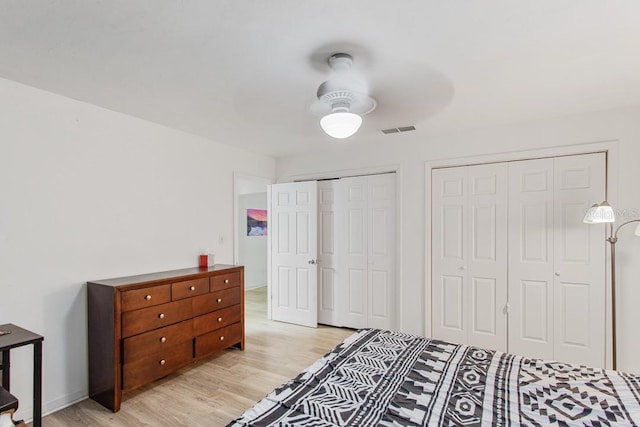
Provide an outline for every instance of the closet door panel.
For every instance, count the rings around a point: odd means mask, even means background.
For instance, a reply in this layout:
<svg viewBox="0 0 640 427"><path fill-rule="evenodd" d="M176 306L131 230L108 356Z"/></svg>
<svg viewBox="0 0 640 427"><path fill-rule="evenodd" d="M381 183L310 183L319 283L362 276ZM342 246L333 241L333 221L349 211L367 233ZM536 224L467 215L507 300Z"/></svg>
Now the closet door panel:
<svg viewBox="0 0 640 427"><path fill-rule="evenodd" d="M507 302L507 197L508 193L507 178L507 163L468 166L468 192L469 232L468 281L470 288L468 293L469 307L468 344L503 351L507 351L507 316L505 310Z"/></svg>
<svg viewBox="0 0 640 427"><path fill-rule="evenodd" d="M319 213L318 224L319 228L318 233L319 239L318 262L319 279L318 282L319 289L318 308L318 322L325 324L336 326L341 326L337 304L338 300L336 292L336 264L337 260L335 236L336 236L335 223L335 191L334 186L336 180L318 181L318 203Z"/></svg>
<svg viewBox="0 0 640 427"><path fill-rule="evenodd" d="M336 237L341 243L340 247L345 248L338 261L339 287L338 293L340 296L342 308L339 316L343 326L354 328L360 328L367 327L367 323L368 271L368 253L367 232L368 226L367 203L367 177L353 177L336 180Z"/></svg>
<svg viewBox="0 0 640 427"><path fill-rule="evenodd" d="M495 337L497 326L495 311L496 311L496 296L497 288L495 279L474 277L470 280L471 284L471 325L470 330L471 334L477 334ZM473 344L470 336L470 344L478 346L483 344ZM493 348L492 346L486 345L485 347Z"/></svg>
<svg viewBox="0 0 640 427"><path fill-rule="evenodd" d="M553 272L553 159L538 159L534 160L510 162L508 166L509 194L509 219L508 240L509 254L508 283L509 305L508 349L511 353L550 359L554 356L553 321L554 308Z"/></svg>
<svg viewBox="0 0 640 427"><path fill-rule="evenodd" d="M371 301L369 309L369 326L377 328L389 327L389 320L390 316L389 297L389 284L390 280L386 271L375 270L371 270L369 277Z"/></svg>
<svg viewBox="0 0 640 427"><path fill-rule="evenodd" d="M466 328L464 324L466 317L464 314L464 277L461 275L441 275L439 285L437 290L440 293L438 311L440 327L447 330L441 332L441 336L434 336L434 338L446 340L445 335L451 336L460 332L460 336L448 340L459 343L466 343Z"/></svg>
<svg viewBox="0 0 640 427"><path fill-rule="evenodd" d="M548 281L522 280L515 285L518 287L518 300L514 302L513 309L515 313L514 318L519 320L520 329L517 337L530 343L538 343L543 346L547 346L551 339L549 335L552 318L552 314L548 309L548 301L552 294L552 290ZM518 352L519 347L515 343L511 343L510 352L526 355L530 355L522 351ZM510 326L515 328L516 324Z"/></svg>
<svg viewBox="0 0 640 427"><path fill-rule="evenodd" d="M582 223L584 212L592 205L605 199L605 157L603 152L585 155L561 157L554 159L554 188L555 200L554 204L555 240L554 248L555 300L555 359L592 366L605 367L605 269L606 245L601 243L605 240L605 228Z"/></svg>
<svg viewBox="0 0 640 427"><path fill-rule="evenodd" d="M396 229L396 209L395 174L368 175L368 203L369 221L367 234L368 240L368 326L383 329L393 329L396 323L394 314L395 300L395 270L396 250L395 245Z"/></svg>
<svg viewBox="0 0 640 427"><path fill-rule="evenodd" d="M468 220L467 179L468 171L466 167L454 167L456 168L436 169L432 170L432 262L433 304L432 321L434 338L457 343L468 343L468 319L467 272Z"/></svg>

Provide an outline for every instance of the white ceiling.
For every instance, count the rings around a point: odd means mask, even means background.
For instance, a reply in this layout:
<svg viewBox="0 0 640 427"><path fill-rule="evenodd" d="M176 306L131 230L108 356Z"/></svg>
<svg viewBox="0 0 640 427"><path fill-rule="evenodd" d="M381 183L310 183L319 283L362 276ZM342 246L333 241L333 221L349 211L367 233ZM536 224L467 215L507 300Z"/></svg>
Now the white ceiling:
<svg viewBox="0 0 640 427"><path fill-rule="evenodd" d="M15 81L244 148L276 156L308 151L329 150L345 143L360 143L380 139L415 139L431 133L587 112L640 104L640 2L636 0L539 0L526 2L509 0L348 0L213 0L57 0L3 0L0 4L0 76ZM319 84L330 75L323 61L338 50L353 54L357 72L364 77L379 107L366 117L360 133L343 143L324 135L309 108ZM379 129L415 124L417 132L384 136Z"/></svg>

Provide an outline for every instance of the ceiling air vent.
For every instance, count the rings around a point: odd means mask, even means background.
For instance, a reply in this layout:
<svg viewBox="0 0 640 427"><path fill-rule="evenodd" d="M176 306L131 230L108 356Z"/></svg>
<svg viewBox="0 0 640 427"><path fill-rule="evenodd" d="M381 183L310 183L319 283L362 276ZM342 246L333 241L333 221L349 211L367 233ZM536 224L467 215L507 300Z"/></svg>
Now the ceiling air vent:
<svg viewBox="0 0 640 427"><path fill-rule="evenodd" d="M412 131L416 130L415 126L411 125L412 126L405 126L394 128L390 128L381 130L382 133L386 135L387 134L392 134L396 133Z"/></svg>

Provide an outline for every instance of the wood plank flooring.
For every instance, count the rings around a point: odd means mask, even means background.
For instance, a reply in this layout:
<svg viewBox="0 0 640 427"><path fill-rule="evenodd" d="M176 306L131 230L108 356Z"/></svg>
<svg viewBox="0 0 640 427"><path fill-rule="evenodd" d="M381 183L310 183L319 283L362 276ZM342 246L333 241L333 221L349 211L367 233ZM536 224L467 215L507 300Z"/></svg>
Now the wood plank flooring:
<svg viewBox="0 0 640 427"><path fill-rule="evenodd" d="M85 400L48 416L43 419L43 427L90 426L154 426L224 426L254 404L274 388L292 378L348 336L352 334L354 330L320 326L316 329L270 321L266 318L266 287L246 292L245 304L246 320L246 351L228 350L137 390L124 395L121 410L115 414L90 399Z"/></svg>

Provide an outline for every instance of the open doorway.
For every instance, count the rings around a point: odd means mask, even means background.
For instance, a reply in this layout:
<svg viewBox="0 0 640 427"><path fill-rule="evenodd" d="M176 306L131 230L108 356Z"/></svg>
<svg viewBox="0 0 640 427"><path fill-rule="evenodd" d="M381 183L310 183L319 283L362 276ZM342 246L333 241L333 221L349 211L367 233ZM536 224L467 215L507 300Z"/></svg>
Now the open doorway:
<svg viewBox="0 0 640 427"><path fill-rule="evenodd" d="M272 180L268 178L253 176L236 172L234 176L234 264L243 265L245 269L245 289L247 297L257 303L263 304L266 311L267 279L267 240L268 226L266 222L267 200L267 193L268 185L272 184Z"/></svg>

